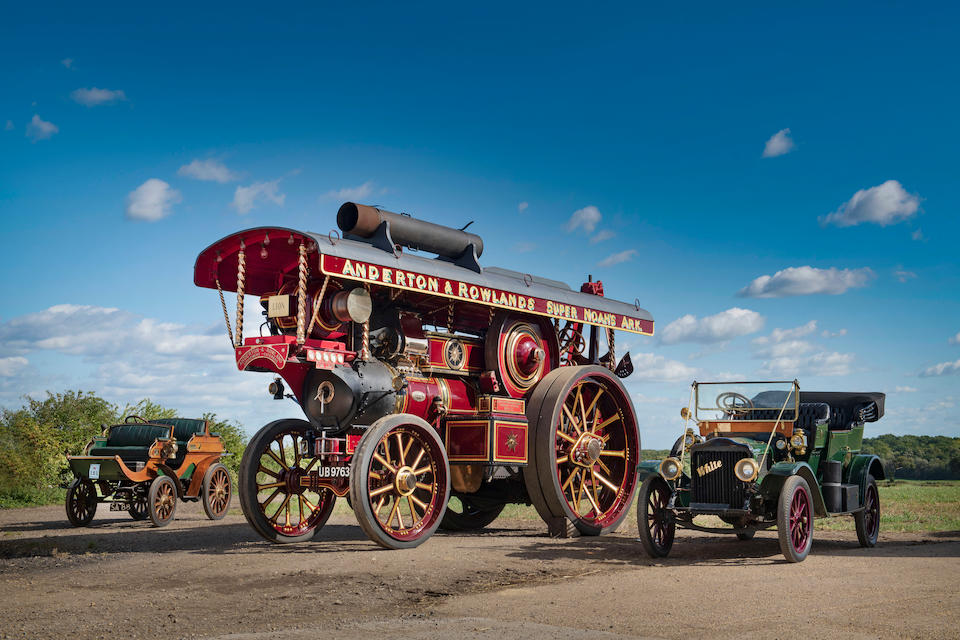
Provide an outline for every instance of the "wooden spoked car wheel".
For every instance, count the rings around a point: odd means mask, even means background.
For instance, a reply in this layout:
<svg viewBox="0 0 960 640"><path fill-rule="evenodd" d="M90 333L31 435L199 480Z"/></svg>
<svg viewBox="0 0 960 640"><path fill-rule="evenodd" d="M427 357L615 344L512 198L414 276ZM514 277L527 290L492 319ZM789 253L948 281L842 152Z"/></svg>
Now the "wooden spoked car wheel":
<svg viewBox="0 0 960 640"><path fill-rule="evenodd" d="M633 408L623 384L610 370L599 366L571 366L551 371L535 388L527 405L527 415L532 433L529 465L524 470L524 479L529 497L543 519L549 523L555 518L566 517L584 535L598 535L615 530L626 516L635 492L640 442Z"/></svg>
<svg viewBox="0 0 960 640"><path fill-rule="evenodd" d="M378 419L362 436L351 463L350 500L360 526L370 539L386 548L395 549L411 548L419 545L433 534L443 517L450 492L450 473L444 446L435 429L421 418L407 414L397 414Z"/></svg>
<svg viewBox="0 0 960 640"><path fill-rule="evenodd" d="M168 524L173 520L177 505L178 493L173 479L165 475L160 475L153 480L148 491L148 514L153 524L158 527L162 527Z"/></svg>
<svg viewBox="0 0 960 640"><path fill-rule="evenodd" d="M91 480L83 478L76 478L69 486L66 498L66 510L68 519L73 526L87 526L92 520L96 512L98 501L96 488Z"/></svg>
<svg viewBox="0 0 960 640"><path fill-rule="evenodd" d="M666 482L658 475L649 475L641 485L637 505L637 519L640 540L644 548L651 557L656 558L666 557L669 553L675 537L676 523L668 507L671 492Z"/></svg>
<svg viewBox="0 0 960 640"><path fill-rule="evenodd" d="M326 522L334 506L336 496L328 489L313 490L301 486L300 479L311 471L320 459L301 457L300 444L307 430L312 428L307 421L288 419L271 422L263 427L251 440L244 452L241 462L238 481L241 506L247 521L265 539L278 543L296 542L312 539Z"/></svg>
<svg viewBox="0 0 960 640"><path fill-rule="evenodd" d="M219 520L225 517L230 504L232 484L229 473L225 466L219 463L215 463L209 467L204 475L202 484L203 506L207 517L212 520Z"/></svg>
<svg viewBox="0 0 960 640"><path fill-rule="evenodd" d="M135 496L133 500L130 504L128 512L132 519L138 521L142 521L148 517L148 504L146 496Z"/></svg>
<svg viewBox="0 0 960 640"><path fill-rule="evenodd" d="M868 475L863 509L854 515L855 524L859 542L862 547L874 547L878 539L880 524L880 508L879 495L876 482L872 475Z"/></svg>
<svg viewBox="0 0 960 640"><path fill-rule="evenodd" d="M801 476L791 476L784 482L778 502L777 517L779 543L781 551L788 562L800 562L806 558L812 546L813 534L813 508L810 489L806 481Z"/></svg>

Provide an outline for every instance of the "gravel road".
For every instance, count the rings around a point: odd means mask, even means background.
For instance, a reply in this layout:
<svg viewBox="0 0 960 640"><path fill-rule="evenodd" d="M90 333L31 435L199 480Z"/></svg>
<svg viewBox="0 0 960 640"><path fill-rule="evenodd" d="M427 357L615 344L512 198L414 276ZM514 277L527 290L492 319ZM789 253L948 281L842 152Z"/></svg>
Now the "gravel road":
<svg viewBox="0 0 960 640"><path fill-rule="evenodd" d="M817 532L812 553L803 564L783 563L774 532L760 532L752 542L741 542L731 537L680 531L670 558L653 562L641 551L633 522L612 536L551 540L537 521L500 520L480 534L438 534L417 549L402 552L381 550L366 539L352 518L335 515L314 542L280 547L261 541L239 515L215 523L207 521L198 505L180 503L176 521L161 530L102 507L90 528L71 528L61 507L0 510L0 637L85 638L303 638L368 639L376 635L394 638L521 638L527 639L652 637L667 638L795 638L960 637L960 533L883 534L876 549L859 549L853 532Z"/></svg>

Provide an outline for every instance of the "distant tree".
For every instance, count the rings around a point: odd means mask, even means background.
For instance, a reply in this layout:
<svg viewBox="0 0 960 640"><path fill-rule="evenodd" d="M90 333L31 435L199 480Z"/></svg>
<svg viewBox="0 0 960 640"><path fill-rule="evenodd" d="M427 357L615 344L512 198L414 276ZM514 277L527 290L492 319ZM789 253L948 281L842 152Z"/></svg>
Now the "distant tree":
<svg viewBox="0 0 960 640"><path fill-rule="evenodd" d="M864 438L863 443L864 452L876 454L881 458L888 478L894 477L908 479L960 479L960 438L941 436L917 436L913 435L899 436L887 434L872 438Z"/></svg>

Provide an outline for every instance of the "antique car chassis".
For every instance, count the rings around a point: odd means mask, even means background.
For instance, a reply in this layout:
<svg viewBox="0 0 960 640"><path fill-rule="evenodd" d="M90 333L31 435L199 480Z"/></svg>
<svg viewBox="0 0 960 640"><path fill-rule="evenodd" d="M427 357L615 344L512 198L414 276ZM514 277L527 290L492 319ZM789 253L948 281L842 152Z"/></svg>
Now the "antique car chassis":
<svg viewBox="0 0 960 640"><path fill-rule="evenodd" d="M782 553L789 562L802 561L812 549L814 517L853 516L861 546L875 546L879 534L880 506L876 482L885 476L879 457L860 453L864 423L878 420L883 415L884 393L802 392L797 382L692 383L693 413L689 407L680 412L685 421L695 420L700 432L687 428L666 459L643 461L638 469L643 480L638 495L637 517L641 543L651 557L665 557L673 545L676 527L715 533L732 533L742 540L751 539L756 531L776 527ZM731 390L718 394L715 405L704 407L700 392L720 387L788 385L789 389L761 391L752 397ZM708 527L694 523L695 516L715 515L733 528ZM718 412L712 416L700 415L706 409Z"/></svg>
<svg viewBox="0 0 960 640"><path fill-rule="evenodd" d="M176 418L147 421L137 416L126 416L124 423L106 428L103 435L95 437L88 444L83 455L68 456L67 460L75 477L68 487L66 505L68 520L75 526L86 526L94 519L98 503L109 503L111 511L127 511L134 520L150 519L154 526L162 527L173 520L178 499L184 501L202 501L206 515L213 520L223 519L230 505L232 483L229 472L219 460L225 455L220 436L210 433L207 420Z"/></svg>
<svg viewBox="0 0 960 640"><path fill-rule="evenodd" d="M223 238L200 253L195 266L195 285L217 290L238 369L273 374L269 390L274 399L293 398L306 416L266 424L251 438L240 465L238 492L247 522L266 540L281 543L312 539L322 528L338 497L348 499L364 532L377 544L394 550L419 545L439 527L451 530L479 529L491 523L508 502L533 503L553 534L564 535L570 524L589 536L614 530L626 516L636 490L640 442L633 405L620 379L633 371L627 354L618 364L614 354L614 330L652 336L654 319L638 305L605 299L602 284L589 278L578 291L556 281L479 264L484 242L478 235L367 206L346 202L337 213L338 231L322 234L273 227L244 230ZM244 300L258 295L265 319L257 336L243 336ZM223 291L236 292L236 328L232 327ZM599 352L601 337L607 344L607 354Z"/></svg>

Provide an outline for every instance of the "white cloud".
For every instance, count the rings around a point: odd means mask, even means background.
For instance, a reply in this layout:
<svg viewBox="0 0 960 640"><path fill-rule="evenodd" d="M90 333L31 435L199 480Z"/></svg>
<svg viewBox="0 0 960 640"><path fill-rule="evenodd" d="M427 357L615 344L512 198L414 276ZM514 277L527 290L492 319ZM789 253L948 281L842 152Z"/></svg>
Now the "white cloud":
<svg viewBox="0 0 960 640"><path fill-rule="evenodd" d="M751 310L734 307L725 311L699 319L695 316L690 314L685 315L667 325L660 333L661 341L665 344L673 344L681 342L713 343L726 341L733 338L757 332L763 327L764 319L759 313Z"/></svg>
<svg viewBox="0 0 960 640"><path fill-rule="evenodd" d="M124 101L127 99L123 90L116 90L93 88L80 88L75 90L70 94L72 99L78 103L88 107L114 103L120 101Z"/></svg>
<svg viewBox="0 0 960 640"><path fill-rule="evenodd" d="M852 288L863 287L874 277L874 273L870 268L848 269L821 269L807 266L789 268L776 272L773 276L763 275L753 280L750 285L739 291L737 295L743 297L769 298L804 295L825 294L836 295L841 294Z"/></svg>
<svg viewBox="0 0 960 640"><path fill-rule="evenodd" d="M6 122L5 127L5 131L10 131L14 129L15 127L13 121L8 119Z"/></svg>
<svg viewBox="0 0 960 640"><path fill-rule="evenodd" d="M609 256L598 263L598 266L607 267L632 260L632 258L636 255L637 251L633 249L629 249Z"/></svg>
<svg viewBox="0 0 960 640"><path fill-rule="evenodd" d="M951 375L960 373L960 359L952 362L943 362L927 368L918 375L921 377L934 377L946 375Z"/></svg>
<svg viewBox="0 0 960 640"><path fill-rule="evenodd" d="M583 229L585 233L592 233L601 219L602 215L596 206L591 205L580 209L574 212L566 224L565 228L567 232L571 232L579 228Z"/></svg>
<svg viewBox="0 0 960 640"><path fill-rule="evenodd" d="M67 69L71 69L75 61L71 58L66 58L61 60L61 64Z"/></svg>
<svg viewBox="0 0 960 640"><path fill-rule="evenodd" d="M921 229L918 229L911 233L911 238L915 241L922 241L926 239Z"/></svg>
<svg viewBox="0 0 960 640"><path fill-rule="evenodd" d="M918 277L916 273L914 272L901 269L898 269L893 272L894 277L901 283L905 283L909 280L914 279Z"/></svg>
<svg viewBox="0 0 960 640"><path fill-rule="evenodd" d="M759 371L761 375L780 377L787 379L795 378L807 375L820 376L839 376L848 375L851 371L851 365L854 359L854 355L835 352L820 352L811 355L797 354L787 354L776 356L764 362Z"/></svg>
<svg viewBox="0 0 960 640"><path fill-rule="evenodd" d="M653 381L668 381L691 380L696 376L698 370L677 361L667 359L663 356L650 353L631 354L635 370L630 379Z"/></svg>
<svg viewBox="0 0 960 640"><path fill-rule="evenodd" d="M794 149L794 142L790 136L791 131L788 127L779 131L769 138L765 145L762 157L766 158L775 157L787 154Z"/></svg>
<svg viewBox="0 0 960 640"><path fill-rule="evenodd" d="M590 244L596 244L613 238L616 234L609 230L602 230L592 236L590 240Z"/></svg>
<svg viewBox="0 0 960 640"><path fill-rule="evenodd" d="M820 335L825 338L829 338L845 336L848 332L847 328L843 328L837 331L833 332L828 330L824 330Z"/></svg>
<svg viewBox="0 0 960 640"><path fill-rule="evenodd" d="M957 333L957 334L949 338L948 342L952 344L960 344L960 332Z"/></svg>
<svg viewBox="0 0 960 640"><path fill-rule="evenodd" d="M908 193L897 180L888 180L877 186L857 191L850 200L828 215L820 218L821 224L826 225L832 224L841 227L854 226L863 223L873 223L882 226L888 226L909 219L919 211L920 199L918 195Z"/></svg>
<svg viewBox="0 0 960 640"><path fill-rule="evenodd" d="M55 134L59 132L59 128L51 122L42 120L36 113L26 127L26 137L31 138L34 142L51 138Z"/></svg>
<svg viewBox="0 0 960 640"><path fill-rule="evenodd" d="M373 193L375 184L373 181L367 181L362 184L355 187L349 187L338 190L333 190L326 193L324 197L330 199L354 202L365 199Z"/></svg>
<svg viewBox="0 0 960 640"><path fill-rule="evenodd" d="M517 208L519 213L523 212L529 207L529 203L525 201L519 203Z"/></svg>
<svg viewBox="0 0 960 640"><path fill-rule="evenodd" d="M526 242L520 242L513 245L513 251L517 253L528 253L534 251L537 247L536 243Z"/></svg>
<svg viewBox="0 0 960 640"><path fill-rule="evenodd" d="M167 182L152 177L128 194L125 211L128 218L133 219L153 222L162 219L171 213L173 205L181 202L181 195L179 191L171 188Z"/></svg>
<svg viewBox="0 0 960 640"><path fill-rule="evenodd" d="M910 393L917 392L917 388L912 387L908 386L895 386L895 392L900 393Z"/></svg>
<svg viewBox="0 0 960 640"><path fill-rule="evenodd" d="M0 377L13 377L29 364L29 361L25 358L21 356L13 356L0 358Z"/></svg>
<svg viewBox="0 0 960 640"><path fill-rule="evenodd" d="M204 181L214 181L220 183L226 183L238 179L237 175L229 170L223 163L215 159L208 159L204 160L194 159L191 163L181 166L178 170L178 175Z"/></svg>
<svg viewBox="0 0 960 640"><path fill-rule="evenodd" d="M279 178L275 180L266 182L256 182L247 187L237 186L231 206L237 210L239 214L245 214L250 212L258 201L269 201L280 206L284 204L285 198L285 194L279 192L279 183L281 179Z"/></svg>
<svg viewBox="0 0 960 640"><path fill-rule="evenodd" d="M758 337L753 340L753 344L761 344L776 343L799 338L809 335L816 331L817 327L817 320L811 320L805 324L794 328L787 329L775 328L769 336Z"/></svg>

